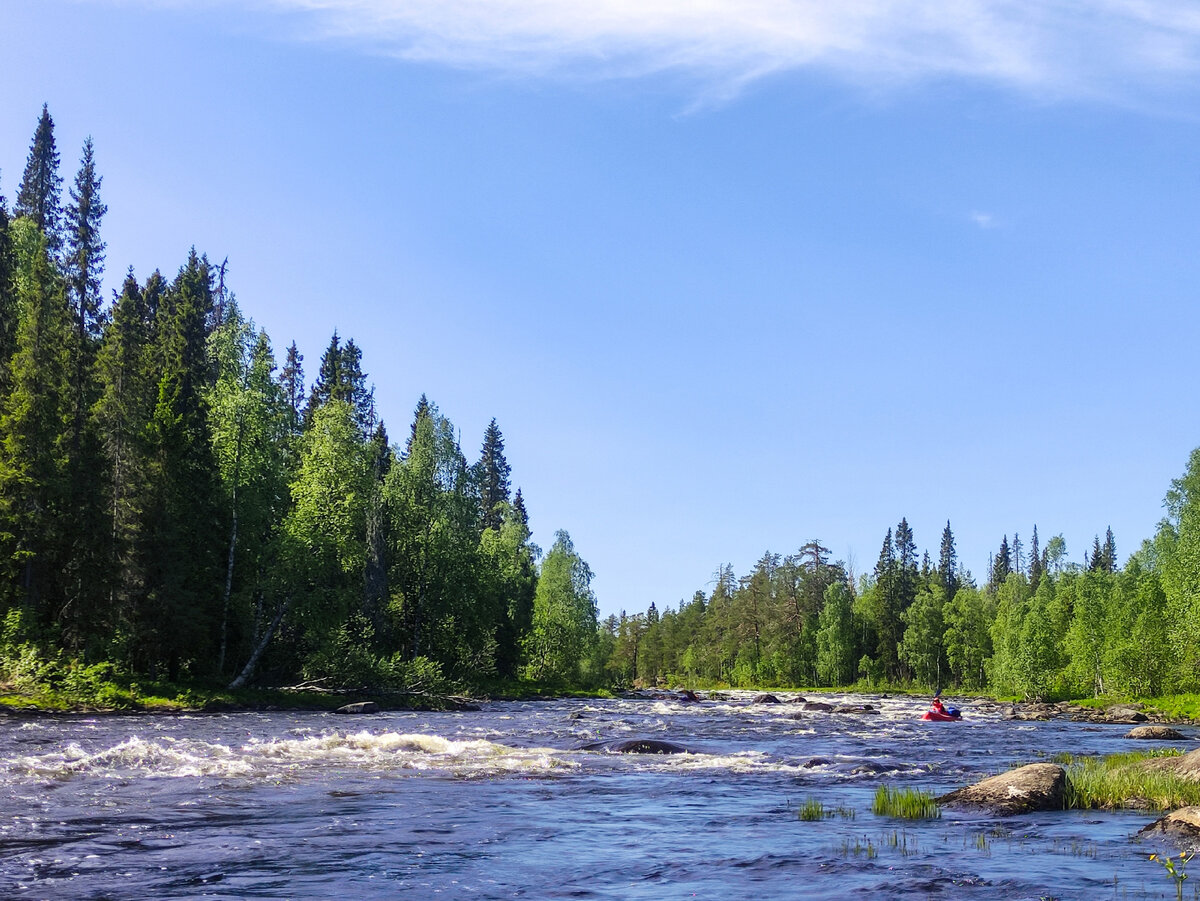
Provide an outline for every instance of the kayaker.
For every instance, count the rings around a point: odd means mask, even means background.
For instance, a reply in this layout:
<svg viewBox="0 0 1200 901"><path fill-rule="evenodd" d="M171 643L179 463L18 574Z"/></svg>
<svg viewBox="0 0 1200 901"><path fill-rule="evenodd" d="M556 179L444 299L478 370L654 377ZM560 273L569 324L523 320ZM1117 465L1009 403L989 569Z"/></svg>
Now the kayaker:
<svg viewBox="0 0 1200 901"><path fill-rule="evenodd" d="M934 696L931 706L934 713L941 715L948 715L947 711L942 702L939 696Z"/></svg>

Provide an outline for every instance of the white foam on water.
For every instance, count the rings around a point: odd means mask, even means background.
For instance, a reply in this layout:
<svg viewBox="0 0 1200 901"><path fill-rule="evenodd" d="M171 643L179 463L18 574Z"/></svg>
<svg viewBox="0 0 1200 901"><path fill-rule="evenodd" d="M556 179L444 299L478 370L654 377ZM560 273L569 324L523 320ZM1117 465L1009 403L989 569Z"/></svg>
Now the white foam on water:
<svg viewBox="0 0 1200 901"><path fill-rule="evenodd" d="M0 774L40 778L106 777L134 775L151 778L277 778L332 767L388 772L426 772L471 777L511 774L538 774L578 768L579 764L551 748L515 748L480 739L455 741L438 735L359 732L252 741L239 747L163 737L150 740L133 736L109 748L90 752L73 742L51 752L0 761Z"/></svg>

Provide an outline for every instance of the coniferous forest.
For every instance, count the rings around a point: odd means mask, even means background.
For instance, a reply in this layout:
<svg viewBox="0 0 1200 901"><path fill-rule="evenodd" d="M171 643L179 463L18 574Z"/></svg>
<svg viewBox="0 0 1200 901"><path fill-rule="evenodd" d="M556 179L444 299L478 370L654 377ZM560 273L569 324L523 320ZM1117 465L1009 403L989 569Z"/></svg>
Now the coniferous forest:
<svg viewBox="0 0 1200 901"><path fill-rule="evenodd" d="M270 339L239 306L220 266L193 250L176 270L126 274L119 292L105 299L102 183L90 138L65 193L51 115L43 108L13 202L0 195L0 541L1 683L56 682L69 686L139 678L236 687L304 681L330 688L364 686L400 691L502 679L594 688L639 684L765 686L922 685L1035 697L1152 696L1200 689L1200 449L1168 492L1160 529L1121 563L1111 529L1073 564L1061 535L1004 536L981 579L960 564L949 522L934 554L920 551L906 519L888 529L872 571L857 576L815 539L788 555L766 553L746 576L720 566L711 588L677 607L598 620L590 570L563 531L545 553L532 543L525 500L513 482L501 431L493 419L473 460L462 450L451 422L423 395L398 435L380 421L359 344L334 333L309 379L295 341L278 356Z"/></svg>

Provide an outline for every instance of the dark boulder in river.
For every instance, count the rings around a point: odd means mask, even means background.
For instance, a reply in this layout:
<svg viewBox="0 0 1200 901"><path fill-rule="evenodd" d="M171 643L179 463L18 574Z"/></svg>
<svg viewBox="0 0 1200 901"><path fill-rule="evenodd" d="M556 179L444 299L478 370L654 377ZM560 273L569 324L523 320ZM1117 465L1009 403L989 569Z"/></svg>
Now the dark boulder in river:
<svg viewBox="0 0 1200 901"><path fill-rule="evenodd" d="M842 705L833 709L833 713L866 714L878 714L881 712L868 703L863 705Z"/></svg>
<svg viewBox="0 0 1200 901"><path fill-rule="evenodd" d="M1124 737L1128 739L1160 740L1167 741L1183 741L1187 739L1183 734L1168 726L1153 724L1138 726L1130 730Z"/></svg>
<svg viewBox="0 0 1200 901"><path fill-rule="evenodd" d="M380 708L375 702L365 701L344 705L333 712L340 714L364 714L380 712Z"/></svg>
<svg viewBox="0 0 1200 901"><path fill-rule="evenodd" d="M1021 767L947 794L935 799L942 805L982 808L1003 816L1039 811L1064 809L1066 775L1063 768L1055 764L1039 763Z"/></svg>
<svg viewBox="0 0 1200 901"><path fill-rule="evenodd" d="M654 755L663 754L691 753L687 748L668 741L651 739L630 739L626 740L592 742L582 746L581 750L604 751L616 753L639 754L650 754Z"/></svg>
<svg viewBox="0 0 1200 901"><path fill-rule="evenodd" d="M751 700L751 704L779 704L780 700L773 694L766 693L757 695Z"/></svg>
<svg viewBox="0 0 1200 901"><path fill-rule="evenodd" d="M822 702L806 702L803 707L803 709L809 711L832 712L834 709L833 705Z"/></svg>
<svg viewBox="0 0 1200 901"><path fill-rule="evenodd" d="M1174 810L1138 832L1139 836L1164 836L1180 842L1182 851L1194 851L1200 849L1200 807L1190 806Z"/></svg>

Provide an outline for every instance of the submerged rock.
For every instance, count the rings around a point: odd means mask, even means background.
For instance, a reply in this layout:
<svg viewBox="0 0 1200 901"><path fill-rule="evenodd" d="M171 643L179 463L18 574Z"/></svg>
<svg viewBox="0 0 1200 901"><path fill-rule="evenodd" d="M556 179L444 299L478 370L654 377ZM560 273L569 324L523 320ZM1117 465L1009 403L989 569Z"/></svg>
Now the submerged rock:
<svg viewBox="0 0 1200 901"><path fill-rule="evenodd" d="M833 705L822 702L806 702L803 707L804 710L809 711L832 712L834 709Z"/></svg>
<svg viewBox="0 0 1200 901"><path fill-rule="evenodd" d="M374 702L367 701L348 704L333 711L338 714L367 714L380 712L380 707Z"/></svg>
<svg viewBox="0 0 1200 901"><path fill-rule="evenodd" d="M978 807L1002 816L1047 810L1062 810L1064 806L1066 775L1063 768L1055 764L1038 763L1028 765L949 793L936 799L939 804L951 806Z"/></svg>
<svg viewBox="0 0 1200 901"><path fill-rule="evenodd" d="M652 739L629 739L625 740L592 742L582 746L581 750L606 751L616 753L639 754L668 754L691 753L688 749L682 746L668 741Z"/></svg>
<svg viewBox="0 0 1200 901"><path fill-rule="evenodd" d="M752 704L779 704L780 700L774 694L764 693L755 696L751 701Z"/></svg>
<svg viewBox="0 0 1200 901"><path fill-rule="evenodd" d="M687 703L699 703L701 700L694 690L687 689L680 689L677 700Z"/></svg>
<svg viewBox="0 0 1200 901"><path fill-rule="evenodd" d="M1200 850L1200 806L1189 806L1172 811L1138 832L1140 836L1161 835L1180 842L1182 851Z"/></svg>
<svg viewBox="0 0 1200 901"><path fill-rule="evenodd" d="M1168 726L1153 724L1137 726L1123 736L1128 739L1138 739L1172 741L1182 741L1187 740L1183 734Z"/></svg>
<svg viewBox="0 0 1200 901"><path fill-rule="evenodd" d="M835 708L831 711L835 713L862 714L878 714L881 712L868 703L861 705L842 705Z"/></svg>

